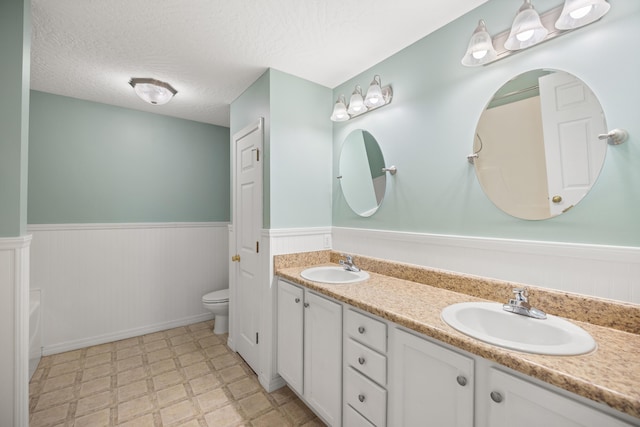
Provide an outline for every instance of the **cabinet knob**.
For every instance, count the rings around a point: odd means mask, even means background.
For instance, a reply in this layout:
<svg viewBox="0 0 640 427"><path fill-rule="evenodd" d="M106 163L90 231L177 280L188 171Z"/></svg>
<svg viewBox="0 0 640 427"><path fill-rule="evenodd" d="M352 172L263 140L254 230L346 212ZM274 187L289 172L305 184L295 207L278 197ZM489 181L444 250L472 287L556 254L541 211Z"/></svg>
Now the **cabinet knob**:
<svg viewBox="0 0 640 427"><path fill-rule="evenodd" d="M498 392L494 391L490 393L490 395L491 399L495 402L498 403L502 402L503 398L502 394Z"/></svg>
<svg viewBox="0 0 640 427"><path fill-rule="evenodd" d="M310 307L309 306L309 303L306 303L306 302L302 305L306 308Z"/></svg>
<svg viewBox="0 0 640 427"><path fill-rule="evenodd" d="M300 298L295 298L295 303L299 303L300 302Z"/></svg>
<svg viewBox="0 0 640 427"><path fill-rule="evenodd" d="M461 386L466 386L467 382L467 380L465 376L459 375L456 379L458 384Z"/></svg>
<svg viewBox="0 0 640 427"><path fill-rule="evenodd" d="M364 326L360 326L359 328L358 326L358 331L360 334L364 334L365 333L365 329Z"/></svg>
<svg viewBox="0 0 640 427"><path fill-rule="evenodd" d="M361 393L358 397L358 398L360 402L364 402L365 400L365 396L362 394Z"/></svg>
<svg viewBox="0 0 640 427"><path fill-rule="evenodd" d="M364 365L365 361L365 358L364 357L360 357L358 358L358 362L360 365Z"/></svg>

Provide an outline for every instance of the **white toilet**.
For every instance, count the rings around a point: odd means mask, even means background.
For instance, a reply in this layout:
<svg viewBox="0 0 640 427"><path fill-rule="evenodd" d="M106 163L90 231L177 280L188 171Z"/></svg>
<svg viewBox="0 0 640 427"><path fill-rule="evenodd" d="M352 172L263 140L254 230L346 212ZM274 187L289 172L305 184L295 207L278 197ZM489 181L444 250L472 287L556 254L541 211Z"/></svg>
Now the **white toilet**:
<svg viewBox="0 0 640 427"><path fill-rule="evenodd" d="M229 295L229 288L208 293L202 297L202 302L204 307L215 315L213 332L216 334L223 334L228 332Z"/></svg>

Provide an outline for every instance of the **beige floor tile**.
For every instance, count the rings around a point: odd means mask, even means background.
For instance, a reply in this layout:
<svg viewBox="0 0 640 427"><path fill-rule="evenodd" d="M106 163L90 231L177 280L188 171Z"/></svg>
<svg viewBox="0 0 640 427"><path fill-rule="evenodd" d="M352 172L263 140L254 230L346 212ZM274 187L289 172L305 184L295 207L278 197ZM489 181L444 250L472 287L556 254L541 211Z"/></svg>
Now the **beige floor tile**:
<svg viewBox="0 0 640 427"><path fill-rule="evenodd" d="M167 407L160 410L161 420L162 418L163 425L170 425L179 421L188 419L197 415L197 411L195 410L191 401L186 400Z"/></svg>
<svg viewBox="0 0 640 427"><path fill-rule="evenodd" d="M326 427L326 424L322 422L319 418L315 418L311 420L306 422L301 426L303 427Z"/></svg>
<svg viewBox="0 0 640 427"><path fill-rule="evenodd" d="M65 374L45 380L42 385L41 392L44 393L55 390L67 387L72 385L76 382L77 372L70 372L72 373Z"/></svg>
<svg viewBox="0 0 640 427"><path fill-rule="evenodd" d="M172 353L167 347L163 349L147 353L146 355L147 357L148 363L154 363L158 361L170 358L174 355Z"/></svg>
<svg viewBox="0 0 640 427"><path fill-rule="evenodd" d="M133 337L128 339L122 340L115 342L116 350L119 350L131 347L139 344L140 342L139 337Z"/></svg>
<svg viewBox="0 0 640 427"><path fill-rule="evenodd" d="M216 370L220 370L231 366L239 363L238 359L237 359L231 354L228 353L221 356L211 359L211 362Z"/></svg>
<svg viewBox="0 0 640 427"><path fill-rule="evenodd" d="M123 427L153 427L156 425L154 421L154 417L152 414L148 414L141 417L122 423L118 424L118 426Z"/></svg>
<svg viewBox="0 0 640 427"><path fill-rule="evenodd" d="M204 348L205 352L209 357L214 358L224 355L230 354L230 351L226 345L222 344L215 344L215 345L208 347Z"/></svg>
<svg viewBox="0 0 640 427"><path fill-rule="evenodd" d="M143 365L142 355L138 355L126 359L118 360L117 365L117 371L119 372L128 370Z"/></svg>
<svg viewBox="0 0 640 427"><path fill-rule="evenodd" d="M222 344L222 343L216 336L210 335L206 337L198 340L199 345L203 348L204 348L217 345Z"/></svg>
<svg viewBox="0 0 640 427"><path fill-rule="evenodd" d="M305 405L301 401L296 399L285 404L281 407L284 412L297 424L310 420L315 418L315 414Z"/></svg>
<svg viewBox="0 0 640 427"><path fill-rule="evenodd" d="M187 398L187 392L183 384L179 384L174 386L158 391L156 393L158 404L161 408L178 401L183 400Z"/></svg>
<svg viewBox="0 0 640 427"><path fill-rule="evenodd" d="M143 347L146 352L151 352L162 349L168 347L167 341L164 339L160 339L147 343L144 344Z"/></svg>
<svg viewBox="0 0 640 427"><path fill-rule="evenodd" d="M62 405L56 406L39 412L35 412L31 415L30 420L29 427L41 427L54 425L58 422L65 420L67 417L70 405L71 404L67 403Z"/></svg>
<svg viewBox="0 0 640 427"><path fill-rule="evenodd" d="M98 378L106 376L111 375L113 371L111 363L107 363L90 368L84 370L82 374L82 381L87 381Z"/></svg>
<svg viewBox="0 0 640 427"><path fill-rule="evenodd" d="M190 342L194 340L191 334L181 334L183 335L178 335L171 338L170 339L171 345L176 346Z"/></svg>
<svg viewBox="0 0 640 427"><path fill-rule="evenodd" d="M172 347L174 352L178 355L184 354L195 351L199 350L199 349L195 343L196 342L189 342L175 346Z"/></svg>
<svg viewBox="0 0 640 427"><path fill-rule="evenodd" d="M165 331L166 336L170 338L175 336L183 334L188 333L187 329L184 327L179 327L171 329Z"/></svg>
<svg viewBox="0 0 640 427"><path fill-rule="evenodd" d="M84 369L91 367L97 366L102 364L111 362L111 352L100 353L89 357L86 357L84 361Z"/></svg>
<svg viewBox="0 0 640 427"><path fill-rule="evenodd" d="M217 388L198 395L196 398L200 408L204 412L209 412L215 409L226 405L231 402L222 388Z"/></svg>
<svg viewBox="0 0 640 427"><path fill-rule="evenodd" d="M289 401L297 398L295 394L288 386L284 386L279 389L274 391L269 394L275 400L278 405L281 405Z"/></svg>
<svg viewBox="0 0 640 427"><path fill-rule="evenodd" d="M55 365L51 367L48 374L48 378L52 378L56 376L73 372L80 370L81 368L80 360L76 360L74 361L66 362Z"/></svg>
<svg viewBox="0 0 640 427"><path fill-rule="evenodd" d="M87 348L86 357L88 357L103 353L110 352L114 349L114 344L112 343L107 343L99 345L98 345Z"/></svg>
<svg viewBox="0 0 640 427"><path fill-rule="evenodd" d="M144 367L139 367L126 371L121 372L117 374L117 385L120 386L128 384L146 378L147 375Z"/></svg>
<svg viewBox="0 0 640 427"><path fill-rule="evenodd" d="M164 339L166 337L164 331L161 331L153 333L142 336L142 339L145 344L148 343L153 342L160 339Z"/></svg>
<svg viewBox="0 0 640 427"><path fill-rule="evenodd" d="M169 387L176 384L184 382L184 377L177 371L171 371L166 373L158 375L153 377L153 383L156 391Z"/></svg>
<svg viewBox="0 0 640 427"><path fill-rule="evenodd" d="M206 360L205 359L205 357L202 351L194 351L196 352L187 353L182 355L178 357L178 359L183 367L191 365L198 362Z"/></svg>
<svg viewBox="0 0 640 427"><path fill-rule="evenodd" d="M209 337L211 336L211 332L208 328L204 328L202 329L197 330L193 331L193 329L190 334L193 338L193 339L198 340L202 338Z"/></svg>
<svg viewBox="0 0 640 427"><path fill-rule="evenodd" d="M112 425L111 420L111 410L108 408L75 419L73 426L76 427L87 427L108 426Z"/></svg>
<svg viewBox="0 0 640 427"><path fill-rule="evenodd" d="M74 387L73 386L58 390L56 390L47 393L41 394L39 398L36 406L35 411L39 411L68 402L74 400Z"/></svg>
<svg viewBox="0 0 640 427"><path fill-rule="evenodd" d="M228 368L223 369L218 371L218 373L222 379L222 381L226 384L234 381L247 375L244 369L239 365L235 365Z"/></svg>
<svg viewBox="0 0 640 427"><path fill-rule="evenodd" d="M191 332L196 331L204 329L211 329L212 325L212 321L203 321L205 322L200 322L189 325L188 328Z"/></svg>
<svg viewBox="0 0 640 427"><path fill-rule="evenodd" d="M252 421L251 425L254 427L266 427L285 426L289 424L285 417L277 410L272 410L267 413L263 415Z"/></svg>
<svg viewBox="0 0 640 427"><path fill-rule="evenodd" d="M229 390L235 399L240 399L259 390L260 386L256 380L248 377L230 384L227 386Z"/></svg>
<svg viewBox="0 0 640 427"><path fill-rule="evenodd" d="M209 365L205 361L201 361L189 366L184 367L183 370L186 379L192 379L206 374L211 372Z"/></svg>
<svg viewBox="0 0 640 427"><path fill-rule="evenodd" d="M77 403L75 415L76 417L91 413L104 408L111 406L114 400L112 390L101 392L90 396L79 399Z"/></svg>
<svg viewBox="0 0 640 427"><path fill-rule="evenodd" d="M134 356L143 354L143 351L141 346L135 345L134 346L122 349L117 351L116 355L116 359L119 360L126 359Z"/></svg>
<svg viewBox="0 0 640 427"><path fill-rule="evenodd" d="M79 360L82 355L82 349L78 350L72 351L56 354L51 356L51 365L55 365L72 361Z"/></svg>
<svg viewBox="0 0 640 427"><path fill-rule="evenodd" d="M243 421L243 417L233 405L227 405L212 412L204 416L208 427L221 427L234 426Z"/></svg>
<svg viewBox="0 0 640 427"><path fill-rule="evenodd" d="M79 396L82 397L87 396L100 391L109 390L111 387L111 376L106 376L81 383L80 387Z"/></svg>
<svg viewBox="0 0 640 427"><path fill-rule="evenodd" d="M118 403L117 408L117 418L119 423L130 420L153 410L154 408L153 402L149 394L135 399Z"/></svg>
<svg viewBox="0 0 640 427"><path fill-rule="evenodd" d="M142 380L138 381L117 388L117 402L124 402L148 393L149 389L147 383L147 379Z"/></svg>
<svg viewBox="0 0 640 427"><path fill-rule="evenodd" d="M259 414L263 412L272 407L270 402L267 398L262 392L259 392L242 399L238 403L241 408L244 412L250 419L255 418Z"/></svg>
<svg viewBox="0 0 640 427"><path fill-rule="evenodd" d="M177 425L177 427L200 427L200 424L198 420L194 419L195 420L188 421L184 423Z"/></svg>
<svg viewBox="0 0 640 427"><path fill-rule="evenodd" d="M221 385L220 382L216 376L212 374L207 374L207 375L190 380L189 383L194 394L197 395L209 390L219 387Z"/></svg>
<svg viewBox="0 0 640 427"><path fill-rule="evenodd" d="M164 359L164 360L154 363L149 366L153 376L172 370L176 370L177 366L174 359Z"/></svg>

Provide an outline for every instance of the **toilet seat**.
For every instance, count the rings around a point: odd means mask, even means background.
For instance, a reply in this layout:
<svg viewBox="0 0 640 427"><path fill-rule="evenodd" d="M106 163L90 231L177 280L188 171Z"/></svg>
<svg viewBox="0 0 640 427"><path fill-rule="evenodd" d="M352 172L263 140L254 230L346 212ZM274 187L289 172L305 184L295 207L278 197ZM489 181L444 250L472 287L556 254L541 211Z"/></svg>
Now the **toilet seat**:
<svg viewBox="0 0 640 427"><path fill-rule="evenodd" d="M229 303L229 288L215 291L205 294L202 298L203 303L210 304L214 304Z"/></svg>

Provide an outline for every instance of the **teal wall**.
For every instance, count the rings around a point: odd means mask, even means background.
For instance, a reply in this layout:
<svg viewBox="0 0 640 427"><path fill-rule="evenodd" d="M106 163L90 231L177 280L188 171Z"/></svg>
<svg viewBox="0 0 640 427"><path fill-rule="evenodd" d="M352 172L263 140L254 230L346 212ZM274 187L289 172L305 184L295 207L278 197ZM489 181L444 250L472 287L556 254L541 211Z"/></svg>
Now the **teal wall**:
<svg viewBox="0 0 640 427"><path fill-rule="evenodd" d="M188 222L229 221L229 129L222 127L70 98L36 91L31 91L28 211L28 224L77 223L159 222Z"/></svg>
<svg viewBox="0 0 640 427"><path fill-rule="evenodd" d="M1 0L0 7L0 75L2 81L0 88L0 237L16 237L26 234L28 150L29 98L30 74L30 43L31 35L30 4L29 0Z"/></svg>
<svg viewBox="0 0 640 427"><path fill-rule="evenodd" d="M342 142L352 129L362 128L370 131L380 143L387 164L396 164L398 174L388 179L386 196L380 210L371 218L361 218L352 213L341 195L338 183L334 182L333 226L458 235L631 246L640 246L640 93L637 79L640 74L640 55L631 48L640 38L640 1L611 0L611 11L601 21L484 67L468 69L459 63L479 19L485 19L491 34L498 34L510 26L518 5L504 0L492 0L334 89L333 100L340 94L349 94L356 84L367 85L375 74L380 74L383 84L391 84L395 93L392 104L348 122L333 124L333 166L336 171ZM592 190L579 205L559 217L542 221L527 221L511 217L496 208L484 194L466 157L471 153L475 126L487 102L503 83L522 72L538 68L555 68L574 74L589 85L603 106L609 128L623 128L629 130L630 138L624 145L609 148L602 173ZM536 10L545 11L558 5L560 1L536 0ZM332 104L326 106L327 115Z"/></svg>
<svg viewBox="0 0 640 427"><path fill-rule="evenodd" d="M271 228L326 227L331 225L331 192L332 172L331 168L332 148L331 143L332 123L328 118L331 112L327 110L327 105L332 105L332 91L328 88L276 70L271 70L271 140L270 157L271 179Z"/></svg>
<svg viewBox="0 0 640 427"><path fill-rule="evenodd" d="M265 121L264 134L265 138L263 172L264 179L263 222L264 229L331 226L331 138L332 126L327 114L326 105L331 103L332 94L330 89L270 68L231 104L231 136L263 117Z"/></svg>

